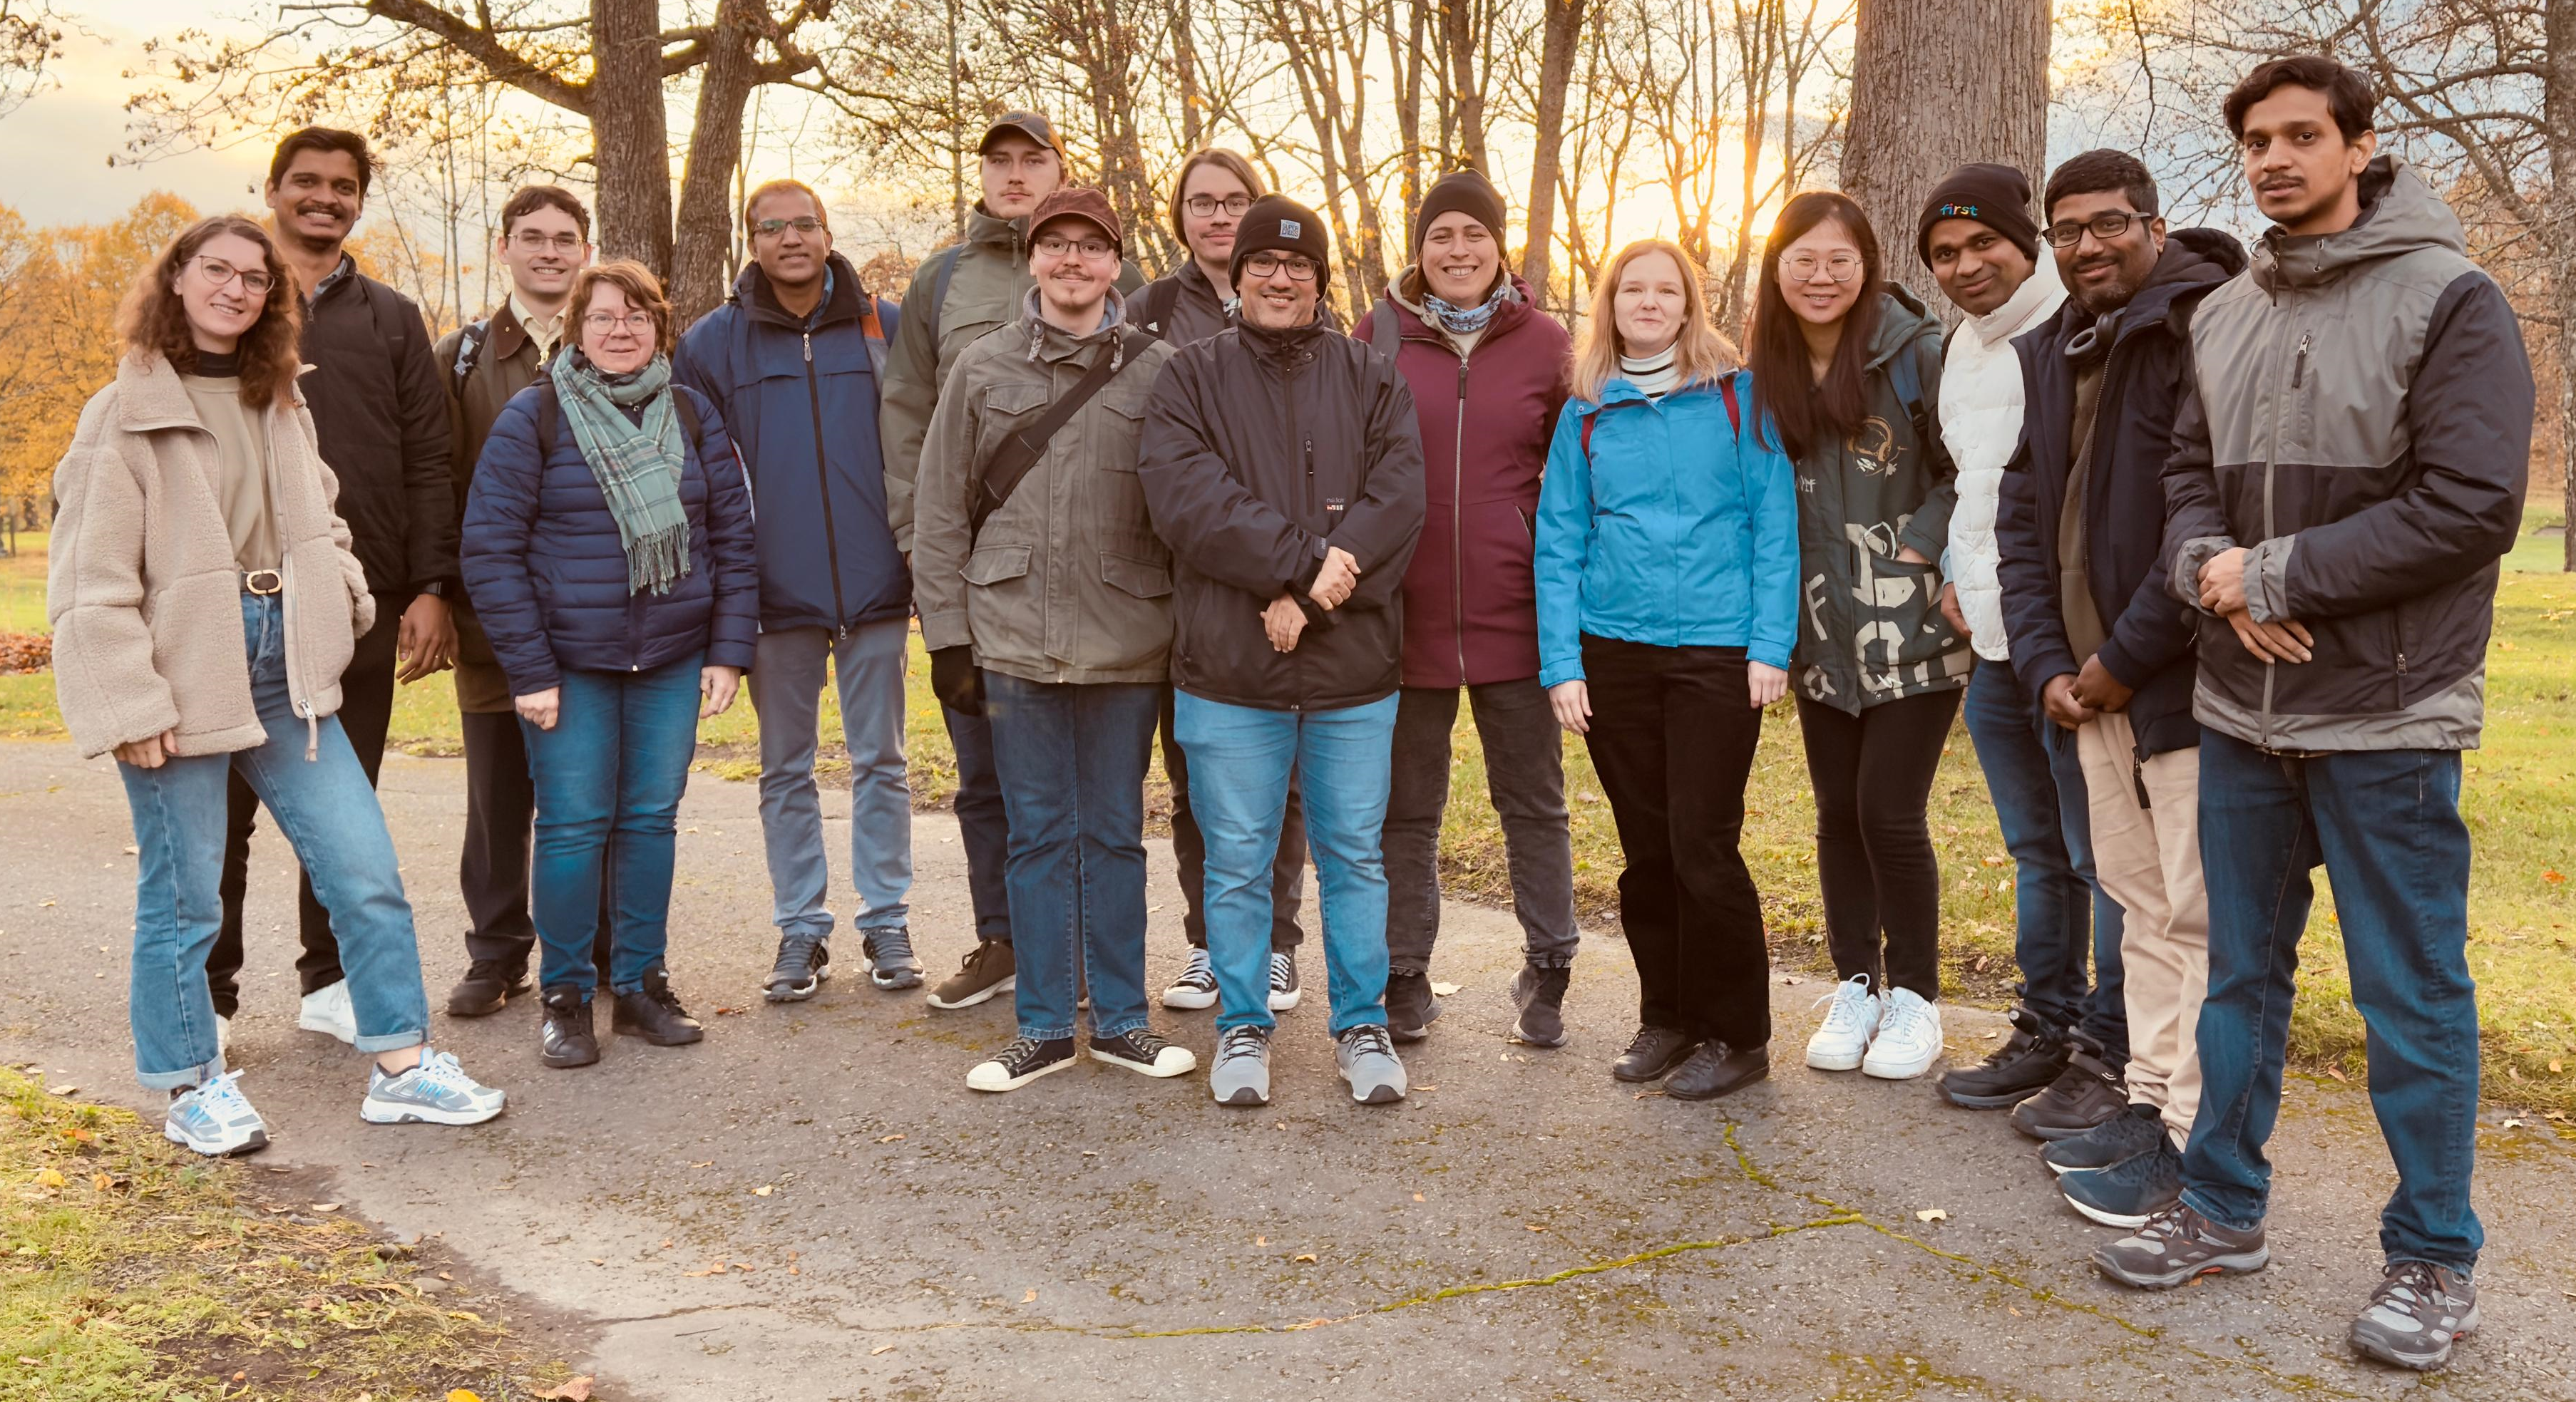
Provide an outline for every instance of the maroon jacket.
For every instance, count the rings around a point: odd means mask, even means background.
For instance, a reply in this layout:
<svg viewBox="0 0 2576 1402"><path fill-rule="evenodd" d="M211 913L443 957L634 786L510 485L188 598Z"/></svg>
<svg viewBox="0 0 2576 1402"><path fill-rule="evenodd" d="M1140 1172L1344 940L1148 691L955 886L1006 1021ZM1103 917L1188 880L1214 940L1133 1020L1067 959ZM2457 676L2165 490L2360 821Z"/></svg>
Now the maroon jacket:
<svg viewBox="0 0 2576 1402"><path fill-rule="evenodd" d="M1541 477L1559 410L1568 396L1571 339L1563 326L1530 304L1528 287L1514 276L1521 300L1505 302L1463 361L1448 338L1390 292L1354 328L1357 338L1373 340L1381 318L1393 316L1398 332L1397 366L1413 391L1422 441L1428 499L1424 528L1403 583L1403 686L1444 688L1536 677L1539 672L1532 533ZM1417 287L1418 274L1409 268L1393 287Z"/></svg>

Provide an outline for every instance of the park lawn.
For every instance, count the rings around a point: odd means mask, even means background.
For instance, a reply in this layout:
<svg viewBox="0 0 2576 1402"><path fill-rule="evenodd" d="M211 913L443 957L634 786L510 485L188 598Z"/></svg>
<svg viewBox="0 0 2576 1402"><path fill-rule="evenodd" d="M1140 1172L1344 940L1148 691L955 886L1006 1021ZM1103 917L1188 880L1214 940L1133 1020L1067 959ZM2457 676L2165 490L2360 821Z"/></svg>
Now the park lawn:
<svg viewBox="0 0 2576 1402"><path fill-rule="evenodd" d="M45 605L48 533L22 531L17 534L18 553L0 556L0 633L41 633L49 631Z"/></svg>

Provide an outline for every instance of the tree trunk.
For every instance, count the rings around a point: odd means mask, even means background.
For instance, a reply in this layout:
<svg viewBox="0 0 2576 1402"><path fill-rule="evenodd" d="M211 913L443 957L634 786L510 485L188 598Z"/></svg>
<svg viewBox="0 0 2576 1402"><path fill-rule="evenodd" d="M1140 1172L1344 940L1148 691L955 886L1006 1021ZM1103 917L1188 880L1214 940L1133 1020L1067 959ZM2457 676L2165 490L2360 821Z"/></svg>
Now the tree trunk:
<svg viewBox="0 0 2576 1402"><path fill-rule="evenodd" d="M1947 309L1930 274L1914 253L1916 218L1930 189L1957 164L1995 161L2018 166L2037 189L2045 179L2050 14L2048 0L1858 0L1850 114L1843 147L1841 188L1867 211L1881 247L1886 274L1922 295L1929 307Z"/></svg>
<svg viewBox="0 0 2576 1402"><path fill-rule="evenodd" d="M734 218L729 189L741 152L745 106L753 83L760 0L722 0L717 13L716 30L704 70L682 183L670 282L675 324L684 328L724 301L729 280L730 240Z"/></svg>
<svg viewBox="0 0 2576 1402"><path fill-rule="evenodd" d="M1459 147L1456 155L1462 167L1489 172L1484 117L1485 102L1483 84L1476 74L1475 60L1480 36L1476 21L1478 17L1475 0L1446 0L1442 8L1443 42L1449 61Z"/></svg>
<svg viewBox="0 0 2576 1402"><path fill-rule="evenodd" d="M600 251L603 258L634 258L667 279L673 250L668 133L662 93L662 57L658 0L592 0L593 76L588 87L593 132Z"/></svg>
<svg viewBox="0 0 2576 1402"><path fill-rule="evenodd" d="M2556 461L2562 476L2563 520L2562 531L2563 569L2576 572L2576 3L2561 0L2547 7L2545 38L2548 65L2544 111L2550 131L2551 196L2556 253L2550 272L2557 323L2554 345L2558 411Z"/></svg>
<svg viewBox="0 0 2576 1402"><path fill-rule="evenodd" d="M1551 301L1549 284L1554 212L1564 131L1566 96L1575 50L1586 14L1585 0L1543 0L1544 8L1538 105L1527 219L1527 233L1521 274L1542 306Z"/></svg>

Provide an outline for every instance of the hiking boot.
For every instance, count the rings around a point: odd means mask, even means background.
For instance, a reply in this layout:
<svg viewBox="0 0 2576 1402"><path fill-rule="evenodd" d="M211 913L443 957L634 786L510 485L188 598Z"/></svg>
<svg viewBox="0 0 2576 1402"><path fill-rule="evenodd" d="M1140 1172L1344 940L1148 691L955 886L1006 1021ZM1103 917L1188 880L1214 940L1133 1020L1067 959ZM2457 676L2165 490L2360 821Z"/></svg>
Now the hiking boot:
<svg viewBox="0 0 2576 1402"><path fill-rule="evenodd" d="M1252 1026L1239 1026L1222 1034L1208 1083L1217 1103L1233 1106L1260 1106L1269 1103L1269 1030Z"/></svg>
<svg viewBox="0 0 2576 1402"><path fill-rule="evenodd" d="M656 965L645 972L642 986L637 992L616 994L612 1016L612 1031L616 1034L637 1036L655 1046L674 1046L696 1043L703 1039L702 1023L690 1016L670 988L667 971Z"/></svg>
<svg viewBox="0 0 2576 1402"><path fill-rule="evenodd" d="M505 1106L504 1091L479 1084L463 1071L454 1054L423 1049L417 1065L390 1076L379 1066L372 1067L369 1088L361 1108L361 1119L371 1124L424 1123L454 1126L478 1125L501 1114Z"/></svg>
<svg viewBox="0 0 2576 1402"><path fill-rule="evenodd" d="M1386 1027L1365 1023L1344 1031L1337 1040L1336 1059L1340 1075L1350 1086L1353 1100L1367 1104L1387 1104L1403 1099L1408 1088L1405 1070L1394 1050Z"/></svg>
<svg viewBox="0 0 2576 1402"><path fill-rule="evenodd" d="M1859 1069L1872 1078L1897 1080L1918 1078L1939 1058L1944 1044L1939 1007L1912 990L1900 987L1888 993L1881 1022L1869 1045Z"/></svg>
<svg viewBox="0 0 2576 1402"><path fill-rule="evenodd" d="M1526 965L1516 977L1511 989L1511 996L1519 1011L1512 1033L1514 1039L1528 1045L1544 1048L1558 1048L1567 1041L1562 1016L1562 1003L1570 978L1570 968Z"/></svg>
<svg viewBox="0 0 2576 1402"><path fill-rule="evenodd" d="M1387 980L1384 1002L1388 1017L1387 1030L1394 1040L1407 1043L1421 1040L1426 1036L1428 1025L1437 1020L1441 1012L1426 973L1391 972Z"/></svg>
<svg viewBox="0 0 2576 1402"><path fill-rule="evenodd" d="M2124 1112L2083 1134L2049 1143L2042 1152L2042 1162L2054 1173L2107 1168L2151 1149L2166 1136L2160 1112L2153 1105L2133 1104Z"/></svg>
<svg viewBox="0 0 2576 1402"><path fill-rule="evenodd" d="M1715 1040L1702 1043L1664 1082L1665 1095L1678 1100L1703 1100L1719 1098L1767 1077L1769 1069L1767 1046L1738 1051Z"/></svg>
<svg viewBox="0 0 2576 1402"><path fill-rule="evenodd" d="M2064 1069L2072 1050L2063 1032L2026 1007L2016 1006L2010 1014L2014 1030L2006 1042L1974 1067L1949 1069L1938 1081L1941 1094L1954 1104L1970 1109L2007 1109L2047 1089Z"/></svg>
<svg viewBox="0 0 2576 1402"><path fill-rule="evenodd" d="M1830 1004L1825 1018L1810 1038L1805 1053L1806 1064L1814 1069L1834 1071L1858 1069L1863 1063L1872 1037L1876 1034L1885 1008L1882 999L1871 989L1872 978L1864 972L1840 983L1818 1004Z"/></svg>
<svg viewBox="0 0 2576 1402"><path fill-rule="evenodd" d="M2357 1352L2377 1360L2420 1371L2441 1368L2448 1360L2455 1342L2475 1332L2480 1323L2477 1290L2469 1274L2427 1262L2412 1260L2391 1263L2369 1306L2353 1323L2349 1339Z"/></svg>
<svg viewBox="0 0 2576 1402"><path fill-rule="evenodd" d="M1218 988L1207 951L1202 947L1192 947L1184 972L1161 994L1162 1006L1179 1010L1203 1010L1213 1006L1218 1000Z"/></svg>
<svg viewBox="0 0 2576 1402"><path fill-rule="evenodd" d="M830 977L828 941L824 935L801 932L782 933L775 962L765 981L763 997L771 1003L808 1000L819 991L821 983Z"/></svg>
<svg viewBox="0 0 2576 1402"><path fill-rule="evenodd" d="M526 960L473 959L465 976L451 989L447 1005L448 1014L458 1017L480 1017L499 1011L512 996L522 997L532 991Z"/></svg>
<svg viewBox="0 0 2576 1402"><path fill-rule="evenodd" d="M862 951L871 982L880 990L895 991L919 986L923 977L923 968L912 948L907 926L898 925L862 931Z"/></svg>
<svg viewBox="0 0 2576 1402"><path fill-rule="evenodd" d="M594 1030L592 1007L576 985L559 985L543 989L540 1035L542 1063L551 1068L570 1068L591 1065L599 1060L599 1049Z"/></svg>
<svg viewBox="0 0 2576 1402"><path fill-rule="evenodd" d="M2261 1224L2242 1231L2217 1225L2185 1204L2177 1202L2151 1215L2133 1234L2098 1249L2092 1258L2103 1275L2119 1283L2141 1289L2174 1288L2206 1274L2249 1273L2263 1269L2269 1262Z"/></svg>
<svg viewBox="0 0 2576 1402"><path fill-rule="evenodd" d="M256 1152L270 1143L262 1117L238 1091L238 1071L219 1074L170 1101L165 1117L164 1137L202 1155L217 1157Z"/></svg>
<svg viewBox="0 0 2576 1402"><path fill-rule="evenodd" d="M1276 1013L1295 1009L1302 1000L1302 988L1294 953L1289 951L1274 951L1270 958L1267 1004L1269 1010Z"/></svg>
<svg viewBox="0 0 2576 1402"><path fill-rule="evenodd" d="M1016 1038L996 1056L974 1066L966 1077L970 1089L996 1093L1014 1090L1044 1076L1075 1065L1075 1045L1071 1037L1043 1040L1022 1036Z"/></svg>
<svg viewBox="0 0 2576 1402"><path fill-rule="evenodd" d="M954 1010L974 1006L1016 988L1015 950L1008 941L982 940L965 957L958 972L935 987L926 998L930 1006L942 1010Z"/></svg>
<svg viewBox="0 0 2576 1402"><path fill-rule="evenodd" d="M1155 1078L1165 1078L1184 1074L1197 1068L1195 1053L1171 1042L1149 1028L1137 1028L1111 1038L1092 1037L1089 1048L1095 1059Z"/></svg>
<svg viewBox="0 0 2576 1402"><path fill-rule="evenodd" d="M2058 1177L2058 1185L2069 1204L2086 1217L2105 1226L2140 1228L2153 1214L2180 1201L2182 1154L2161 1132L2151 1148L2106 1168L2072 1169Z"/></svg>
<svg viewBox="0 0 2576 1402"><path fill-rule="evenodd" d="M2082 1135L2125 1114L2129 1104L2121 1073L2112 1069L2091 1050L2079 1045L2070 1055L2067 1066L2047 1089L2015 1106L2009 1119L2015 1129L2032 1138L2051 1142Z"/></svg>
<svg viewBox="0 0 2576 1402"><path fill-rule="evenodd" d="M1642 1083L1659 1079L1681 1065L1698 1047L1701 1039L1678 1029L1645 1026L1640 1029L1625 1052L1612 1063L1611 1072L1615 1079L1625 1082Z"/></svg>

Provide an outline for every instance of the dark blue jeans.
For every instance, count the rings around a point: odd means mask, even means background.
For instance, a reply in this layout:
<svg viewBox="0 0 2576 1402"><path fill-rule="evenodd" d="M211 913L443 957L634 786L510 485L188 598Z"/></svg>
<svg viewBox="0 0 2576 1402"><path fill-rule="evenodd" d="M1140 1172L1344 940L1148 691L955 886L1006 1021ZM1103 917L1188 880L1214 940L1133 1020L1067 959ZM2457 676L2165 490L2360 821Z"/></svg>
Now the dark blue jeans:
<svg viewBox="0 0 2576 1402"><path fill-rule="evenodd" d="M2389 1261L2421 1260L2465 1271L2473 1267L2484 1239L2470 1200L2479 1086L2479 1032L2474 987L2465 957L2471 844L2457 807L2462 763L2456 751L2402 750L2288 758L2205 728L2201 750L2201 845L2210 916L2210 983L2197 1030L2204 1083L2200 1113L2185 1153L2183 1196L2200 1213L2224 1225L2249 1228L2265 1215L2271 1171L2264 1149L2277 1120L2300 940L2312 905L2311 870L2322 861L2332 886L2354 1002L2366 1025L2369 1095L2400 1180L2382 1215L2381 1244Z"/></svg>
<svg viewBox="0 0 2576 1402"><path fill-rule="evenodd" d="M1148 1024L1144 974L1146 914L1142 791L1164 688L1156 683L1048 684L987 670L984 674L988 731L1008 828L1007 891L1017 973L1015 1000L1020 1035L1045 1040L1068 1038L1075 1032L1077 959L1087 979L1095 1036L1114 1037Z"/></svg>
<svg viewBox="0 0 2576 1402"><path fill-rule="evenodd" d="M1011 943L1013 934L1005 873L1010 835L1007 808L997 773L990 715L970 716L941 706L956 762L959 783L952 802L968 867L969 890L978 941Z"/></svg>
<svg viewBox="0 0 2576 1402"><path fill-rule="evenodd" d="M2128 1045L2120 955L2122 910L2093 879L2086 787L2073 735L2038 712L2008 662L1978 658L1962 711L2016 872L2016 959L2023 977L2016 994L2025 1005L2055 1026L2077 1028L2102 1046L2105 1060L2116 1069L2127 1062Z"/></svg>
<svg viewBox="0 0 2576 1402"><path fill-rule="evenodd" d="M640 991L646 971L665 960L676 841L676 815L694 754L703 654L693 654L647 672L625 673L566 670L560 675L560 716L550 731L522 721L536 799L531 877L532 913L542 951L541 986L576 985L587 999L599 981L591 952L606 882L613 911L611 989L619 993Z"/></svg>

